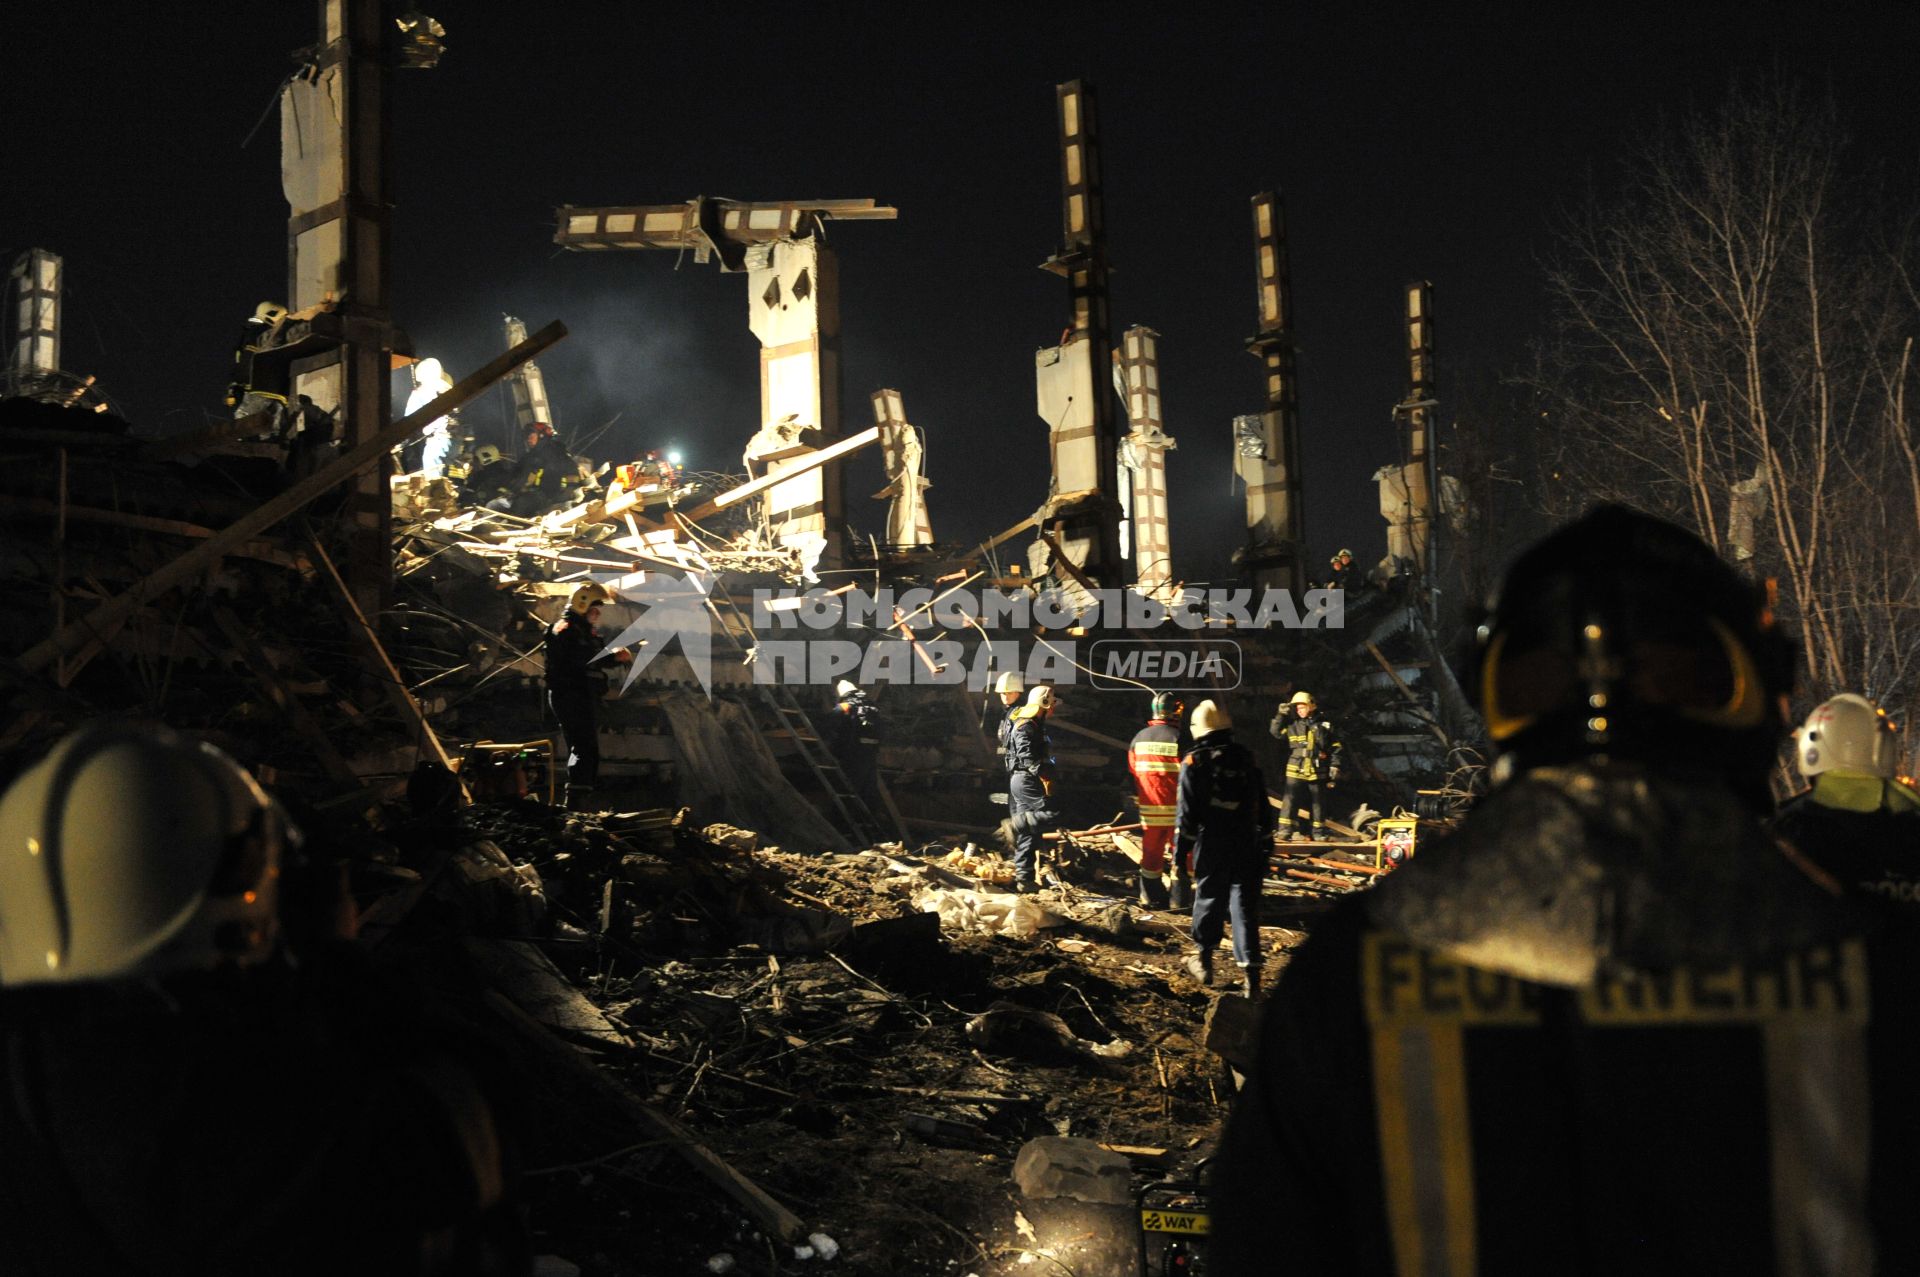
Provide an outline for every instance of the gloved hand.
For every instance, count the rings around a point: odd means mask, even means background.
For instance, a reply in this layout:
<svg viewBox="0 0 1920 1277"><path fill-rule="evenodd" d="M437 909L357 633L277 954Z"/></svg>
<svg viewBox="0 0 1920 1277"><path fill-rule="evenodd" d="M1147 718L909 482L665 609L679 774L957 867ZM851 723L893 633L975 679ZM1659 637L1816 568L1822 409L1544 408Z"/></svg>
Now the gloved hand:
<svg viewBox="0 0 1920 1277"><path fill-rule="evenodd" d="M1339 780L1341 772L1341 768L1337 765L1330 767L1328 778L1330 784Z"/></svg>

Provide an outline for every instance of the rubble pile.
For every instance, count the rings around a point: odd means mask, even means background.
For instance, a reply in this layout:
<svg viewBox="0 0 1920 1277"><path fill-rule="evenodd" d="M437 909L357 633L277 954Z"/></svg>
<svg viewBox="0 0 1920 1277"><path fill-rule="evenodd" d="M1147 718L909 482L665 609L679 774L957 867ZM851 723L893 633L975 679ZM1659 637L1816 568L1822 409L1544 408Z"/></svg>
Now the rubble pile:
<svg viewBox="0 0 1920 1277"><path fill-rule="evenodd" d="M971 878L947 866L992 869L992 855L940 843L823 855L784 851L733 825L695 826L684 809L579 815L520 801L467 808L452 826L423 827L398 856L406 881L387 879L362 907L383 923L378 949L436 969L440 988L473 988L504 1054L523 1069L530 1203L541 1249L595 1275L694 1270L725 1254L739 1272L786 1272L827 1261L816 1235L833 1242L835 1270L852 1273L997 1271L1037 1245L1023 1236L1014 1158L1036 1136L1082 1137L1126 1150L1149 1179L1214 1132L1233 1084L1199 1029L1211 998L1178 973L1184 918L1136 914L1118 898L1134 868L1117 850L1084 849L1032 905L1049 923L1023 938L950 924L947 911L922 911L931 894L972 898L977 913L1014 905L987 874ZM574 1053L575 1067L556 1067L553 1047Z"/></svg>

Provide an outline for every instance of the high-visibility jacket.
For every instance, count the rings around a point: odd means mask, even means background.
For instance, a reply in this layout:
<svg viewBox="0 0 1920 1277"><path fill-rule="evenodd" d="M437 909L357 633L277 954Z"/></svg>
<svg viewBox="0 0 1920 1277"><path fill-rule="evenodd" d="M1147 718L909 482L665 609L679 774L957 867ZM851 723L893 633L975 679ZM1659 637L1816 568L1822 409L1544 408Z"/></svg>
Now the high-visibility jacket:
<svg viewBox="0 0 1920 1277"><path fill-rule="evenodd" d="M1287 712L1287 707L1283 707L1283 717L1277 717L1272 724L1272 735L1287 745L1286 777L1291 780L1323 781L1327 779L1330 770L1340 765L1343 746L1332 723L1316 713L1302 719Z"/></svg>
<svg viewBox="0 0 1920 1277"><path fill-rule="evenodd" d="M1180 764L1180 730L1165 720L1155 718L1134 737L1128 749L1127 762L1134 781L1135 793L1142 824L1148 828L1170 828L1175 824Z"/></svg>

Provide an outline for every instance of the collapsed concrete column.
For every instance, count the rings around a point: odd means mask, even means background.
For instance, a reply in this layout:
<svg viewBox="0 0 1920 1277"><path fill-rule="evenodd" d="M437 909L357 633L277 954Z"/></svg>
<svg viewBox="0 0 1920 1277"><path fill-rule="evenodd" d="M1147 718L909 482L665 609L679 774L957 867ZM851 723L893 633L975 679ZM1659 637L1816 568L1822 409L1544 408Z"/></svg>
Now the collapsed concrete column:
<svg viewBox="0 0 1920 1277"><path fill-rule="evenodd" d="M308 396L319 410L338 413L344 448L351 450L389 424L392 333L389 313L387 244L388 224L384 45L388 22L381 0L317 0L321 37L308 63L287 82L281 93L281 166L283 191L291 209L288 227L288 307L301 319L328 310L339 318L340 344L291 362L292 392ZM369 616L384 609L391 586L389 460L383 458L354 477L347 507L350 526L346 576L356 600Z"/></svg>
<svg viewBox="0 0 1920 1277"><path fill-rule="evenodd" d="M1121 443L1120 457L1129 484L1128 527L1131 531L1131 553L1135 567L1135 588L1147 596L1166 599L1172 587L1169 516L1165 454L1178 445L1164 430L1156 331L1137 325L1125 331L1120 348L1114 355L1117 380L1126 404L1130 430Z"/></svg>
<svg viewBox="0 0 1920 1277"><path fill-rule="evenodd" d="M1302 591L1307 585L1304 563L1304 519L1290 279L1284 203L1276 192L1264 192L1252 198L1259 327L1246 346L1263 364L1265 408L1261 414L1236 417L1234 423L1234 472L1245 486L1247 544L1233 556L1257 586Z"/></svg>
<svg viewBox="0 0 1920 1277"><path fill-rule="evenodd" d="M924 493L931 483L922 475L924 449L919 432L905 417L901 392L883 388L871 396L876 423L880 427L884 469L889 481L873 498L889 500L885 546L891 550L905 550L934 543Z"/></svg>
<svg viewBox="0 0 1920 1277"><path fill-rule="evenodd" d="M555 425L542 373L535 361L528 361L508 377L507 382L514 403L515 431L510 450L517 453L526 430L536 421ZM507 349L512 349L527 339L524 322L511 314L503 316L504 335Z"/></svg>
<svg viewBox="0 0 1920 1277"><path fill-rule="evenodd" d="M6 306L7 370L9 386L17 390L28 380L59 373L61 365L61 330L60 313L63 267L62 258L46 250L35 247L21 254L9 269Z"/></svg>
<svg viewBox="0 0 1920 1277"><path fill-rule="evenodd" d="M1403 463L1382 467L1374 476L1379 486L1381 514L1387 523L1388 549L1377 571L1383 576L1418 574L1432 581L1435 545L1431 535L1437 479L1431 434L1436 404L1430 281L1417 281L1406 286L1406 320L1410 377L1406 397L1393 411L1399 424Z"/></svg>
<svg viewBox="0 0 1920 1277"><path fill-rule="evenodd" d="M723 270L748 272L750 325L760 343L761 425L744 450L749 470L772 474L841 436L837 262L821 235L826 220L893 220L897 211L869 200L745 203L700 197L681 205L561 208L555 242L571 250L640 249L692 250L697 263L717 257ZM764 509L773 540L799 553L804 569L840 563L845 512L843 483L838 467L817 468L768 490Z"/></svg>
<svg viewBox="0 0 1920 1277"><path fill-rule="evenodd" d="M1076 80L1057 87L1059 129L1063 175L1063 249L1042 266L1069 281L1070 325L1059 345L1040 350L1036 357L1037 412L1048 425L1053 487L1040 513L1041 526L1072 565L1059 571L1062 586L1074 592L1081 577L1100 587L1118 588L1124 571L1118 531L1121 504L1115 463L1119 441L1112 401L1105 388L1111 364L1103 193L1095 97L1091 85ZM1029 550L1030 567L1037 576L1052 569L1053 550L1042 540Z"/></svg>

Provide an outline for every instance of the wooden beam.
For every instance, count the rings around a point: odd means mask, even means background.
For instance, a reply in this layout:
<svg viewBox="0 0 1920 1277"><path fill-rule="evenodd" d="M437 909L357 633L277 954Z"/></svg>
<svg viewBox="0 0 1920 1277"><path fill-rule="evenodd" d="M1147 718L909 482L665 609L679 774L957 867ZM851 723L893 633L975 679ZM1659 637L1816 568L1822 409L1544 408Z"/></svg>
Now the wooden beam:
<svg viewBox="0 0 1920 1277"><path fill-rule="evenodd" d="M463 800L470 803L471 797L465 779L456 768L366 617L319 540L309 539L309 547L324 576L334 588L336 604L373 667L370 672L400 712L404 721L411 720L421 740L429 746L436 759L455 779Z"/></svg>
<svg viewBox="0 0 1920 1277"><path fill-rule="evenodd" d="M1375 643L1367 641L1365 647L1412 706L1414 711L1444 747L1451 749L1453 744L1407 683L1403 680Z"/></svg>
<svg viewBox="0 0 1920 1277"><path fill-rule="evenodd" d="M299 482L126 590L50 636L15 660L22 673L35 673L84 644L89 635L113 627L146 602L192 579L218 559L342 483L429 422L469 402L506 375L565 337L567 330L558 320L481 368L426 405L393 423L310 477Z"/></svg>
<svg viewBox="0 0 1920 1277"><path fill-rule="evenodd" d="M195 539L209 538L215 534L214 529L178 520L84 507L67 506L62 512L58 503L45 498L0 496L0 515L64 516L67 520L128 528ZM229 552L233 555L298 569L311 566L297 556L263 538L244 543Z"/></svg>
<svg viewBox="0 0 1920 1277"><path fill-rule="evenodd" d="M723 511L784 481L795 478L878 441L880 430L875 426L818 450L796 463L776 473L765 475L729 490L682 514L686 520L698 521Z"/></svg>
<svg viewBox="0 0 1920 1277"><path fill-rule="evenodd" d="M571 1046L562 1041L508 998L490 989L484 994L488 1007L543 1059L603 1098L640 1129L659 1137L696 1172L718 1187L753 1219L763 1231L790 1244L804 1239L808 1232L805 1222L700 1142L691 1130L676 1119L647 1104Z"/></svg>

